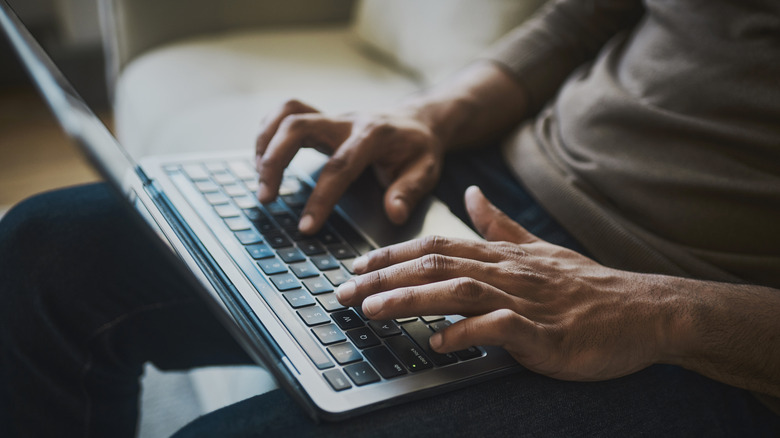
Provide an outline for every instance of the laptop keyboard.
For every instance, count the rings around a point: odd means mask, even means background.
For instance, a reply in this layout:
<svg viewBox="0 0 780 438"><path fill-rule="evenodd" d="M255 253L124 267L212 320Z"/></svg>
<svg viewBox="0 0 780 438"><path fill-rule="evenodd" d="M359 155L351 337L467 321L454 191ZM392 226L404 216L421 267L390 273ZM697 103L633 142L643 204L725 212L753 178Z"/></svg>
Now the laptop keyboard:
<svg viewBox="0 0 780 438"><path fill-rule="evenodd" d="M451 323L442 316L424 316L381 321L367 319L358 308L347 308L339 303L334 292L335 288L351 278L354 259L374 248L339 214L333 214L320 232L312 236L301 234L297 228L300 216L311 189L306 183L293 176L285 175L277 201L263 205L256 200L257 176L250 160L223 162L219 161L166 166L168 173L184 173L245 250L247 255L231 255L235 257L250 257L257 268L298 316L302 325L313 334L320 345L304 336L295 337L333 389L339 391L396 378L481 357L484 353L478 346L449 354L439 354L429 347L428 338ZM298 326L291 333L300 332ZM290 321L284 321L290 330Z"/></svg>

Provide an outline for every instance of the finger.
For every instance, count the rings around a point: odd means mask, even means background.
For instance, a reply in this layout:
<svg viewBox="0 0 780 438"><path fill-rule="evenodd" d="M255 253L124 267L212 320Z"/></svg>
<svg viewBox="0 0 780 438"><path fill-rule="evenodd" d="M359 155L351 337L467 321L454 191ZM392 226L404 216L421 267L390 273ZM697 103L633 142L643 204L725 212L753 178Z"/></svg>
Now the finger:
<svg viewBox="0 0 780 438"><path fill-rule="evenodd" d="M444 256L439 254L429 254L420 258L398 264L362 275L356 276L339 288L337 293L342 304L357 305L370 295L399 288L416 286L441 281L462 277L466 275L475 280L501 287L493 282L504 277L500 275L501 268L498 264L485 263L469 259Z"/></svg>
<svg viewBox="0 0 780 438"><path fill-rule="evenodd" d="M488 200L477 186L470 186L465 193L465 200L466 208L474 225L483 237L490 241L505 241L519 244L526 243L530 243L540 240L516 222L511 219Z"/></svg>
<svg viewBox="0 0 780 438"><path fill-rule="evenodd" d="M259 185L258 198L261 202L270 202L276 197L285 169L301 147L324 143L329 144L340 142L342 136L347 136L349 128L345 122L335 121L317 114L294 114L286 117L279 126L274 136L262 156L258 158Z"/></svg>
<svg viewBox="0 0 780 438"><path fill-rule="evenodd" d="M411 287L401 288L373 295L365 299L362 304L362 310L369 318L382 320L421 315L435 315L454 314L467 316L488 313L501 308L509 308L514 307L514 300L521 301L510 296L494 286L471 278L463 277Z"/></svg>
<svg viewBox="0 0 780 438"><path fill-rule="evenodd" d="M278 129L284 118L292 114L315 113L320 112L309 105L293 99L286 102L275 112L264 120L259 134L256 140L256 157L262 156L274 135Z"/></svg>
<svg viewBox="0 0 780 438"><path fill-rule="evenodd" d="M370 160L369 149L359 144L365 141L365 137L358 135L353 135L346 140L336 151L323 167L316 184L304 208L299 225L300 231L306 234L312 234L318 231L322 226L338 201L351 183L356 179L367 166Z"/></svg>
<svg viewBox="0 0 780 438"><path fill-rule="evenodd" d="M353 261L353 269L357 274L361 274L419 258L431 254L438 254L451 257L465 258L485 262L498 262L502 260L502 254L487 242L450 238L438 236L428 236L423 238L392 245L371 251Z"/></svg>
<svg viewBox="0 0 780 438"><path fill-rule="evenodd" d="M432 335L429 341L431 348L440 353L447 353L462 350L474 346L496 346L512 351L516 359L519 345L529 349L534 348L534 342L537 338L539 329L534 323L514 311L507 309L500 309L489 313L467 318L457 322L451 326Z"/></svg>
<svg viewBox="0 0 780 438"><path fill-rule="evenodd" d="M394 223L399 225L404 223L408 218L411 211L434 187L439 178L441 169L440 162L433 155L423 157L411 163L387 189L384 200L385 210L390 220Z"/></svg>

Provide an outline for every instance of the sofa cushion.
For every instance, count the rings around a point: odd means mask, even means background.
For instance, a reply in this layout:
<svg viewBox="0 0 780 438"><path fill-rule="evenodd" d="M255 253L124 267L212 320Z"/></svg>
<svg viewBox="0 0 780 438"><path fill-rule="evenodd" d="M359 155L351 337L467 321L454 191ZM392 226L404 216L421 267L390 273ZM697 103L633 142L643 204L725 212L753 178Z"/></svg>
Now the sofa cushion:
<svg viewBox="0 0 780 438"><path fill-rule="evenodd" d="M402 68L410 70L418 75L428 84L435 83L462 67L493 42L529 17L544 0L383 0L360 0L357 6L354 28L357 39L366 49L377 53L395 62Z"/></svg>
<svg viewBox="0 0 780 438"><path fill-rule="evenodd" d="M418 90L421 85L412 79L360 53L350 43L350 29L345 26L227 33L191 39L159 48L145 54L131 62L118 79L115 96L115 115L118 137L133 156L189 151L252 148L261 118L290 98L299 98L331 113L384 107Z"/></svg>

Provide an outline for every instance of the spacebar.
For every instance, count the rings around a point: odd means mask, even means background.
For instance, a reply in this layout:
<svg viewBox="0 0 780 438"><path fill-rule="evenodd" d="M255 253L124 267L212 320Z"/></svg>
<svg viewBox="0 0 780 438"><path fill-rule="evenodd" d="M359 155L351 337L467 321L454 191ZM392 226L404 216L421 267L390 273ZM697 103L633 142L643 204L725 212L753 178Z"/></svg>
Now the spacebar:
<svg viewBox="0 0 780 438"><path fill-rule="evenodd" d="M289 333L293 336L301 347L318 369L325 369L334 367L333 363L322 349L321 349L311 333L307 329L300 325L296 321L292 324L288 324L284 321L281 321L287 329ZM265 281L261 278L255 277L256 274L248 277L254 283L256 288L262 293L269 287L267 283L258 284L258 281Z"/></svg>

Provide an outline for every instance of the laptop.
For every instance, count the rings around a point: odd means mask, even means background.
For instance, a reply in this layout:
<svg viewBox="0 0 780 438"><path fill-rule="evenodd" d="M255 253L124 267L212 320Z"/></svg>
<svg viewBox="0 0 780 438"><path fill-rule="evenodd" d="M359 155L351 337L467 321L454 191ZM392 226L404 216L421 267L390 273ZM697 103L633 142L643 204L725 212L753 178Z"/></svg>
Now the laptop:
<svg viewBox="0 0 780 438"><path fill-rule="evenodd" d="M5 0L0 1L0 23L47 103L68 135L77 143L106 180L127 202L129 212L145 225L176 268L182 271L253 360L267 369L314 420L340 420L378 408L433 395L519 370L519 365L502 349L478 346L444 356L429 349L429 335L457 321L461 317L435 315L384 321L369 321L358 308L346 308L337 301L333 290L351 277L354 258L374 248L432 234L474 239L480 237L454 216L444 204L431 197L421 205L405 226L393 226L383 215L382 190L370 173L364 174L347 192L321 232L311 237L297 232L298 217L326 158L313 151L301 151L287 170L278 200L262 206L256 199L257 180L251 146L237 152L151 157L136 162L116 140L83 101L9 7Z"/></svg>

